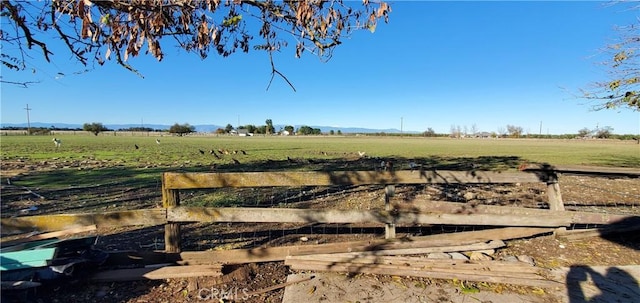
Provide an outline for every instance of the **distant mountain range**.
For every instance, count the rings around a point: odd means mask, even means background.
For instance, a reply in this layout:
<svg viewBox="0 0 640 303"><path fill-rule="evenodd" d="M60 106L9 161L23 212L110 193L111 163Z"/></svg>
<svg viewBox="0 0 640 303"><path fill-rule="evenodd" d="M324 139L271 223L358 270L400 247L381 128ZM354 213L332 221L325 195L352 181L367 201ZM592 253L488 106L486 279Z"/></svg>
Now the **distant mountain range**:
<svg viewBox="0 0 640 303"><path fill-rule="evenodd" d="M352 127L313 126L308 125L308 127L320 129L323 133L327 133L333 130L335 132L340 131L345 134L350 133L400 133L401 131L393 128L389 129L375 129ZM125 129L144 126L143 127L161 130L168 130L172 125L152 124L146 124L142 125L138 124L104 124L105 127L115 130L121 129ZM51 123L33 122L29 124L35 128L49 128L53 127L58 128L66 128L73 129L82 128L83 124ZM193 125L197 132L213 132L219 128L223 128L226 126L212 125ZM1 123L0 128L14 127L25 128L27 127L27 123ZM278 130L285 127L285 125L274 125L274 129ZM414 131L403 131L406 133L418 133ZM293 125L296 129L303 125Z"/></svg>

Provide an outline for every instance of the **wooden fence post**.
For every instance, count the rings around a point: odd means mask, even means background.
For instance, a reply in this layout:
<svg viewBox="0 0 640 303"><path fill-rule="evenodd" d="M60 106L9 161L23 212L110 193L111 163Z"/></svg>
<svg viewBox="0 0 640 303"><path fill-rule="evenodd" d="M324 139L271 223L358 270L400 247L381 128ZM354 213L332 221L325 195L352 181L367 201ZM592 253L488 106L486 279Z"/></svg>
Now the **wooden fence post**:
<svg viewBox="0 0 640 303"><path fill-rule="evenodd" d="M558 181L558 177L555 171L548 171L547 174L547 191L549 203L550 210L555 211L564 211L565 209Z"/></svg>
<svg viewBox="0 0 640 303"><path fill-rule="evenodd" d="M551 211L564 211L565 209L560 189L559 184L558 176L556 171L547 171L547 193L549 202L549 207ZM557 235L562 232L566 231L566 227L559 227L554 231L554 235Z"/></svg>
<svg viewBox="0 0 640 303"><path fill-rule="evenodd" d="M165 226L165 252L170 253L179 253L181 250L181 230L180 223L166 223ZM180 202L179 195L179 190L175 189L167 189L165 181L165 174L163 174L162 179L162 199L164 208L170 208L179 206Z"/></svg>
<svg viewBox="0 0 640 303"><path fill-rule="evenodd" d="M390 202L390 198L394 196L395 192L395 186L393 185L387 185L385 188L385 210L389 211L393 210L393 207ZM387 239L391 239L396 238L396 232L395 223L389 223L385 225L385 238Z"/></svg>

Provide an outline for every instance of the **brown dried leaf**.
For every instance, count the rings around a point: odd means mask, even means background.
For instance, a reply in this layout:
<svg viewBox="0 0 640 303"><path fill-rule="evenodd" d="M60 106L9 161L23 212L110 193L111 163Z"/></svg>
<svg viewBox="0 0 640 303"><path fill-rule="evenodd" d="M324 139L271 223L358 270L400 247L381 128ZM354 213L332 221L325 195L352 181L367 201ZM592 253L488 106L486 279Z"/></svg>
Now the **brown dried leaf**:
<svg viewBox="0 0 640 303"><path fill-rule="evenodd" d="M218 34L218 29L217 27L213 29L212 34L212 40L214 44L214 45L218 45L220 40L220 36Z"/></svg>
<svg viewBox="0 0 640 303"><path fill-rule="evenodd" d="M85 18L82 19L81 38L84 39L90 37L89 23L87 19Z"/></svg>
<svg viewBox="0 0 640 303"><path fill-rule="evenodd" d="M84 19L85 10L84 9L85 4L84 1L79 1L77 7L77 15L82 19Z"/></svg>
<svg viewBox="0 0 640 303"><path fill-rule="evenodd" d="M389 9L387 3L382 2L379 7L377 11L377 17L379 18L386 15Z"/></svg>
<svg viewBox="0 0 640 303"><path fill-rule="evenodd" d="M300 58L304 50L304 44L302 43L297 43L296 48L296 58Z"/></svg>
<svg viewBox="0 0 640 303"><path fill-rule="evenodd" d="M156 46L157 54L156 52L156 57L160 62L163 58L163 55L162 50L160 46L159 41L156 41L155 46Z"/></svg>

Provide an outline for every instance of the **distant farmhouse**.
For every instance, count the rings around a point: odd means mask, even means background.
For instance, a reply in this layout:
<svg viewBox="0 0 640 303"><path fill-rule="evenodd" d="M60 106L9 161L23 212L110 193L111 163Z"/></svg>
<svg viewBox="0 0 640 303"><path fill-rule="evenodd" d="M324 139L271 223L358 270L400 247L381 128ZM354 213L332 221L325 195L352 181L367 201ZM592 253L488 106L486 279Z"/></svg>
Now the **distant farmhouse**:
<svg viewBox="0 0 640 303"><path fill-rule="evenodd" d="M249 129L240 129L236 130L232 130L230 133L233 135L236 135L241 137L252 136L253 136L253 133L251 133L247 130Z"/></svg>

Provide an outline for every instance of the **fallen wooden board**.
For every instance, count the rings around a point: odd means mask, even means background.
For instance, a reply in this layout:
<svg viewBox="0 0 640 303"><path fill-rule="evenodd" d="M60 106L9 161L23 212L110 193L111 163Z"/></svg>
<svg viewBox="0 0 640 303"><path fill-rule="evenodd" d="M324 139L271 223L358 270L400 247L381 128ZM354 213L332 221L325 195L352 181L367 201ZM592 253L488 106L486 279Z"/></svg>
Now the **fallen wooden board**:
<svg viewBox="0 0 640 303"><path fill-rule="evenodd" d="M556 231L556 235L560 238L568 240L580 240L585 238L594 237L604 237L621 233L635 232L640 230L640 225L636 220L636 224L613 224L604 226L600 228L585 229L567 230L560 230Z"/></svg>
<svg viewBox="0 0 640 303"><path fill-rule="evenodd" d="M90 280L98 282L126 281L143 280L152 280L178 278L198 277L207 276L222 276L222 264L216 264L214 265L200 265L178 266L151 267L127 269L120 269L103 271L96 273L90 277Z"/></svg>
<svg viewBox="0 0 640 303"><path fill-rule="evenodd" d="M502 240L495 241L495 240L488 243L476 243L468 245L446 246L416 248L394 249L390 249L370 251L356 252L345 253L327 254L328 255L335 256L339 255L347 259L354 259L375 256L385 256L412 255L434 253L459 252L486 250L500 248L506 245ZM317 255L304 255L307 256L321 256L316 254Z"/></svg>
<svg viewBox="0 0 640 303"><path fill-rule="evenodd" d="M304 245L262 248L225 250L215 251L185 252L167 255L167 261L190 265L199 264L209 264L213 262L228 264L236 264L258 262L280 261L285 260L287 256L329 253L340 253L374 251L398 249L419 248L465 245L494 240L505 240L530 237L539 234L552 233L554 229L548 228L526 228L510 227L476 231L452 233L419 237L378 240L358 241L312 245Z"/></svg>
<svg viewBox="0 0 640 303"><path fill-rule="evenodd" d="M2 246L12 245L25 242L54 238L75 234L84 232L88 232L97 230L97 225L88 225L90 226L85 226L69 229L58 231L52 232L33 235L13 240L1 242Z"/></svg>

